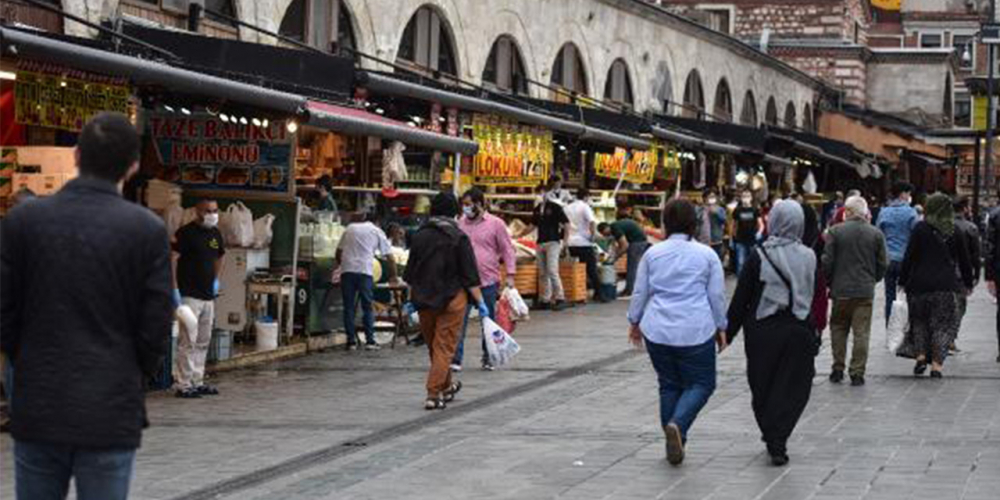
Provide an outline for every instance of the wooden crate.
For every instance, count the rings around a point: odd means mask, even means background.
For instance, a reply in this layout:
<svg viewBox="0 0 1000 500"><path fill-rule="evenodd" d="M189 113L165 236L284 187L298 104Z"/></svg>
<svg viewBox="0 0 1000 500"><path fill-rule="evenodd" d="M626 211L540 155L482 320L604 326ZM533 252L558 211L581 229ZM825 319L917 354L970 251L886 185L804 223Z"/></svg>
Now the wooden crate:
<svg viewBox="0 0 1000 500"><path fill-rule="evenodd" d="M615 268L619 275L623 275L627 274L627 256L620 257L615 263Z"/></svg>
<svg viewBox="0 0 1000 500"><path fill-rule="evenodd" d="M520 263L516 265L515 286L522 296L535 296L538 291L538 275L537 264L531 262L529 263ZM501 277L502 283L506 283L506 268L501 266Z"/></svg>
<svg viewBox="0 0 1000 500"><path fill-rule="evenodd" d="M560 276L564 290L566 302L580 303L586 302L587 296L586 265L578 262L564 262L560 262ZM535 294L540 293L542 286L540 276L537 275L537 267L536 269L536 289Z"/></svg>

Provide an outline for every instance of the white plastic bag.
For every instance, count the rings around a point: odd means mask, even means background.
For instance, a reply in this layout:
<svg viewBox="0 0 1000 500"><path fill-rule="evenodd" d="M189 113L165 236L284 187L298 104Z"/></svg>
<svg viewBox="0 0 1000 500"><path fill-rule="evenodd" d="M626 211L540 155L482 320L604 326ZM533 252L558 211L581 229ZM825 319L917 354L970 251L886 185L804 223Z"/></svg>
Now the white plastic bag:
<svg viewBox="0 0 1000 500"><path fill-rule="evenodd" d="M226 211L220 216L220 222L219 226L227 245L233 247L251 247L254 243L254 224L252 212L242 202L238 201L227 207Z"/></svg>
<svg viewBox="0 0 1000 500"><path fill-rule="evenodd" d="M510 363L516 354L520 351L520 347L514 339L495 322L487 317L482 318L483 332L491 364L496 367L501 367Z"/></svg>
<svg viewBox="0 0 1000 500"><path fill-rule="evenodd" d="M817 193L818 186L814 176L813 172L810 170L803 184L803 191L807 194L813 195Z"/></svg>
<svg viewBox="0 0 1000 500"><path fill-rule="evenodd" d="M530 309L516 288L506 287L501 297L506 299L510 305L511 309L511 319L515 321L524 321L529 319Z"/></svg>
<svg viewBox="0 0 1000 500"><path fill-rule="evenodd" d="M269 247L273 238L273 232L272 228L275 217L273 214L267 214L262 217L255 220L253 224L253 247L259 249Z"/></svg>
<svg viewBox="0 0 1000 500"><path fill-rule="evenodd" d="M909 324L908 305L904 296L900 293L893 303L891 316L890 316L886 330L886 347L890 352L895 353L903 343L905 335L909 328Z"/></svg>

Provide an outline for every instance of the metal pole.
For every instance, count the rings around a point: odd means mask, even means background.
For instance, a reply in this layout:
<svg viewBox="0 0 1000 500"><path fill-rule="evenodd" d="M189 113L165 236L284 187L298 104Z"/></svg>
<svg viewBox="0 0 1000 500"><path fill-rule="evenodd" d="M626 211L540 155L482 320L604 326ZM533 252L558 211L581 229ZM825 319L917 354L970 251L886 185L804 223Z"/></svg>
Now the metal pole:
<svg viewBox="0 0 1000 500"><path fill-rule="evenodd" d="M974 220L979 221L980 205L981 171L981 153L980 155L981 141L979 136L977 133L974 137L974 149L973 196L973 204Z"/></svg>
<svg viewBox="0 0 1000 500"><path fill-rule="evenodd" d="M993 131L995 123L994 89L995 65L995 45L990 44L988 48L988 65L987 90L987 118L985 136L985 157L984 162L986 173L988 179L993 179ZM989 11L989 23L995 23L996 17L996 0L991 0ZM998 188L991 182L990 188L995 190Z"/></svg>

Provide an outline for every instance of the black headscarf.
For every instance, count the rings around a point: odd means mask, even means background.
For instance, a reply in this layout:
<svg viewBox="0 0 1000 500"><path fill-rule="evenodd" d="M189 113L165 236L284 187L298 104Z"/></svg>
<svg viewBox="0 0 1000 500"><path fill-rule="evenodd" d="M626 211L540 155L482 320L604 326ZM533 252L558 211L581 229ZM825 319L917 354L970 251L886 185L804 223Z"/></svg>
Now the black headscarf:
<svg viewBox="0 0 1000 500"><path fill-rule="evenodd" d="M817 212L808 204L803 202L804 203L800 203L804 214L804 219L805 225L801 243L813 249L820 235Z"/></svg>

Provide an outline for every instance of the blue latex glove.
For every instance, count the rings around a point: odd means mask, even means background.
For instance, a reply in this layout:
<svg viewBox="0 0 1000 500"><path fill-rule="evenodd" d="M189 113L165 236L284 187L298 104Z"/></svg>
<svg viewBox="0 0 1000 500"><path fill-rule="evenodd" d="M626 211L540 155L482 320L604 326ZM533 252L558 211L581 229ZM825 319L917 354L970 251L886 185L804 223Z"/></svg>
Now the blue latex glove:
<svg viewBox="0 0 1000 500"><path fill-rule="evenodd" d="M172 299L174 303L175 307L179 307L182 303L182 300L181 295L179 289L174 289L172 295Z"/></svg>
<svg viewBox="0 0 1000 500"><path fill-rule="evenodd" d="M477 306L479 314L481 318L485 318L490 316L488 307L486 306L485 302L480 301Z"/></svg>
<svg viewBox="0 0 1000 500"><path fill-rule="evenodd" d="M218 279L213 280L213 294L214 296L218 296L220 292L221 286L220 288L220 283Z"/></svg>

